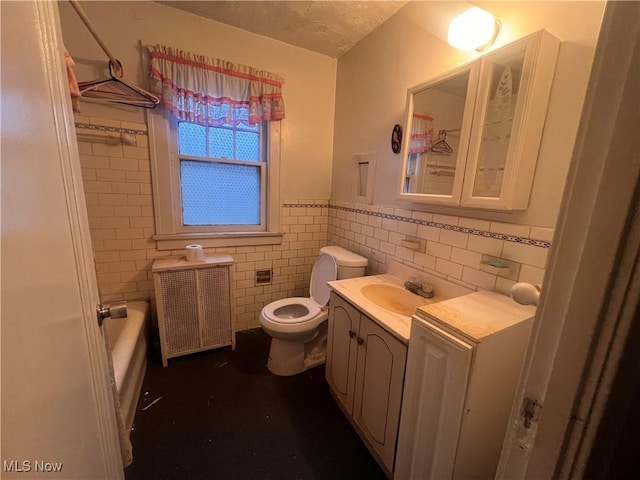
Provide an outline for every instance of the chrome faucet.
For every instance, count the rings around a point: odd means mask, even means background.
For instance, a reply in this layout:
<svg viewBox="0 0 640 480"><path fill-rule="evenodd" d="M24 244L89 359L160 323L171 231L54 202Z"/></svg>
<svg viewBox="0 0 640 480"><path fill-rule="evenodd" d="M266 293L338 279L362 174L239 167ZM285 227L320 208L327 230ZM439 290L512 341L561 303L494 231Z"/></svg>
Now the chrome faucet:
<svg viewBox="0 0 640 480"><path fill-rule="evenodd" d="M434 297L433 285L426 283L423 284L418 278L413 277L404 283L404 288L413 293L428 299Z"/></svg>

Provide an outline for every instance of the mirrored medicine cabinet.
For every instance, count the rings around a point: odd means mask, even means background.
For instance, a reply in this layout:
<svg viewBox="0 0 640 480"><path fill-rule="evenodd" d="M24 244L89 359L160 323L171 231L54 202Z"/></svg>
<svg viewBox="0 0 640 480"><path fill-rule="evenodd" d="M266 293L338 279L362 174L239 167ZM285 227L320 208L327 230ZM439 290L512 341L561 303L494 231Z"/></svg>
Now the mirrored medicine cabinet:
<svg viewBox="0 0 640 480"><path fill-rule="evenodd" d="M498 210L522 210L527 208L535 169L560 42L548 32L542 30L407 90L406 127L402 153L403 161L399 198L415 202Z"/></svg>

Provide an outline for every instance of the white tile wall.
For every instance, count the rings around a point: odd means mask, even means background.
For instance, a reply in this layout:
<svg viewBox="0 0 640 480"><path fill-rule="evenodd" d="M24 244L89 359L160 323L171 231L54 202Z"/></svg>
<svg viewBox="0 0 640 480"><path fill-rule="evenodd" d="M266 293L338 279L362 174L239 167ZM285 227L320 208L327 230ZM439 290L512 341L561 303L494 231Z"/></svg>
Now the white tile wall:
<svg viewBox="0 0 640 480"><path fill-rule="evenodd" d="M120 299L155 299L151 266L155 258L185 255L183 251L158 251L153 237L155 231L148 142L148 135L136 135L136 147L99 143L79 142L80 157L99 287L103 302L108 302ZM235 259L235 266L233 290L235 301L235 326L237 330L259 327L258 315L263 306L274 300L291 296L307 295L311 270L321 247L327 245L328 219L328 201L287 199L281 213L283 240L282 245L206 249L205 253L228 253ZM147 125L77 115L74 120L79 123L147 131ZM273 269L272 284L255 287L255 270ZM348 225L355 220L355 215L349 215ZM365 223L371 218L367 215L362 215Z"/></svg>
<svg viewBox="0 0 640 480"><path fill-rule="evenodd" d="M234 276L235 324L237 330L259 327L258 314L268 302L291 296L307 295L312 266L322 246L335 243L369 258L368 274L384 273L392 260L473 289L487 289L507 293L515 280L542 283L548 251L546 247L506 240L504 236L532 238L549 243L553 236L553 229L495 222L372 205L330 202L325 199L313 200L285 199L281 212L281 229L284 234L282 245L206 249L205 253L226 253L232 255L236 263ZM79 142L79 149L99 286L104 302L120 299L154 298L151 266L156 257L183 256L183 251L158 251L153 237L155 231L148 142L147 135L136 135L136 146L108 145L101 143ZM519 276L514 279L507 279L479 270L483 253L514 264ZM147 131L146 125L76 115L76 122ZM273 279L270 285L255 286L255 270L273 269ZM497 238L453 230L443 226L454 226L501 235ZM425 240L424 247L415 250L404 243L408 236ZM378 215L397 216L389 219ZM433 223L424 226L421 221Z"/></svg>
<svg viewBox="0 0 640 480"><path fill-rule="evenodd" d="M368 274L386 273L386 266L391 259L472 289L485 289L507 293L516 280L538 284L542 282L553 229L459 217L378 206L376 210L359 205L342 202L330 202L328 244L337 244L366 256L369 260ZM484 253L512 266L510 279L480 269ZM408 248L404 242L408 236L426 240L426 247L423 251ZM376 213L402 217L388 218L372 216ZM430 225L418 224L419 220L432 223ZM377 227L372 229L362 227L373 224ZM458 231L464 227L468 231Z"/></svg>

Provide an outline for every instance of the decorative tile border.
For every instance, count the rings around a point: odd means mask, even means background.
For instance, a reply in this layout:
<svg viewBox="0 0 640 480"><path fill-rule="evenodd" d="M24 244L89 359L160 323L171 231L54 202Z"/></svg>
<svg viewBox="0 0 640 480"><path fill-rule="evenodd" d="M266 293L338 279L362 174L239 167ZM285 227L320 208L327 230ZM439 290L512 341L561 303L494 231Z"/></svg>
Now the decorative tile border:
<svg viewBox="0 0 640 480"><path fill-rule="evenodd" d="M303 204L289 204L283 204L283 207L292 208L300 208L327 207L333 209L346 211L358 214L363 214L382 218L438 228L453 231L502 240L544 248L551 248L551 242L505 234L486 231L465 227L407 217L391 214L370 211L348 207L333 205Z"/></svg>
<svg viewBox="0 0 640 480"><path fill-rule="evenodd" d="M122 133L136 135L148 135L148 132L143 130L129 129L127 128L113 127L101 125L96 125L76 122L74 127L79 128L106 132L117 133Z"/></svg>
<svg viewBox="0 0 640 480"><path fill-rule="evenodd" d="M312 204L306 203L296 204L286 203L282 205L282 207L287 208L330 208L329 204L328 203L316 204Z"/></svg>

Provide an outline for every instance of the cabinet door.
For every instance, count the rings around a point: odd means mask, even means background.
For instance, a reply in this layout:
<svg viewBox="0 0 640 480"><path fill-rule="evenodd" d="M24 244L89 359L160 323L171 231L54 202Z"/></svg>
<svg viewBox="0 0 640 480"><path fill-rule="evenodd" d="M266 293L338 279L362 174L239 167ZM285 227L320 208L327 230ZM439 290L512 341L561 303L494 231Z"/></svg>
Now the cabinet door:
<svg viewBox="0 0 640 480"><path fill-rule="evenodd" d="M559 40L543 30L497 50L482 57L476 106L473 119L470 146L462 198L462 206L507 210L527 208L545 120L559 46Z"/></svg>
<svg viewBox="0 0 640 480"><path fill-rule="evenodd" d="M440 479L452 477L459 433L472 358L472 346L429 323L413 317L408 354L406 380L404 390L395 476L395 480Z"/></svg>
<svg viewBox="0 0 640 480"><path fill-rule="evenodd" d="M406 359L406 346L374 322L363 315L357 340L359 345L358 354L354 411L354 419L389 471L393 471L393 467L400 412L403 382Z"/></svg>
<svg viewBox="0 0 640 480"><path fill-rule="evenodd" d="M350 414L353 408L354 391L357 357L356 352L357 348L356 337L360 323L360 312L336 294L332 292L330 299L330 307L328 327L327 356L325 373L327 381L331 387L335 395Z"/></svg>

